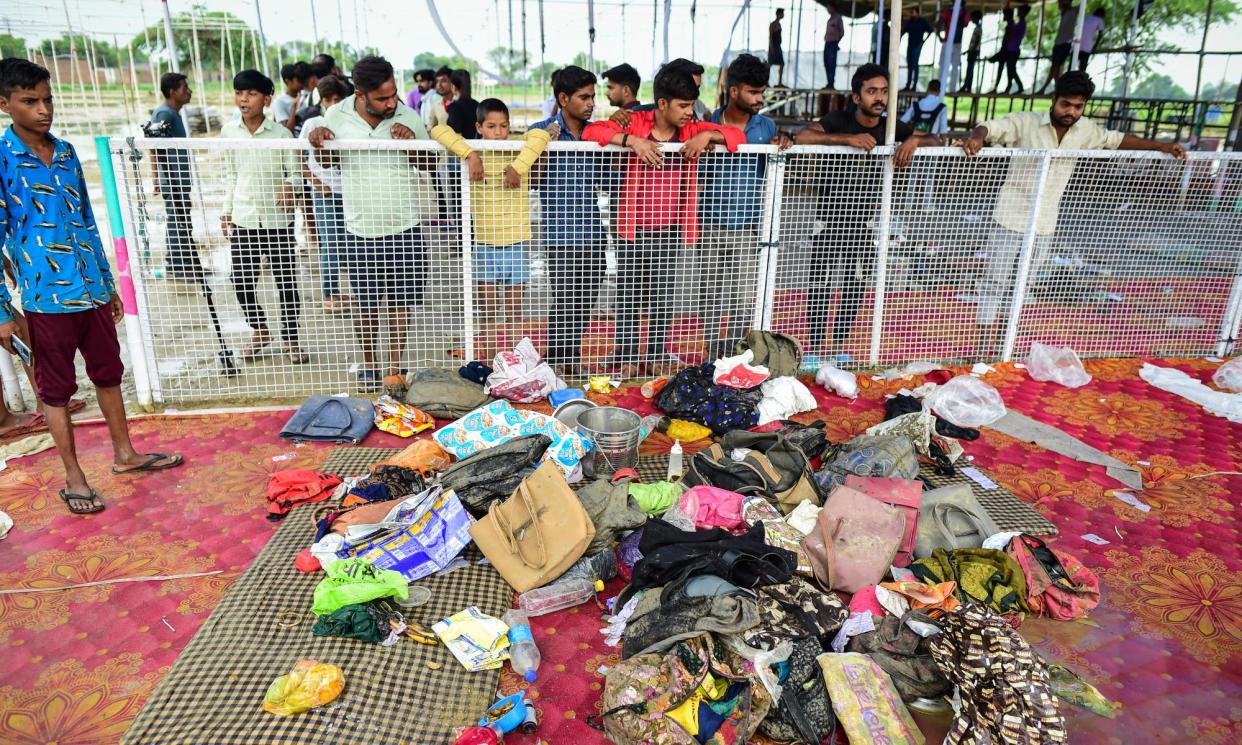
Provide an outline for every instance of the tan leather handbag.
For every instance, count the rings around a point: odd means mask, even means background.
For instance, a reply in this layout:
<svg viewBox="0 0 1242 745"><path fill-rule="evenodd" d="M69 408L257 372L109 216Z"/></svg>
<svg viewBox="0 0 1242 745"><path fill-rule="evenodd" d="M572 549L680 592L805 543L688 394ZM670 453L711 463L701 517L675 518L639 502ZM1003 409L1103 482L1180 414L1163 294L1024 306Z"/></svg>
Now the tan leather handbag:
<svg viewBox="0 0 1242 745"><path fill-rule="evenodd" d="M523 481L512 495L502 503L493 503L486 516L471 526L470 534L485 556L491 561L503 578L519 592L525 592L554 581L582 556L595 535L595 528L589 516L555 464L546 460L537 470Z"/></svg>
<svg viewBox="0 0 1242 745"><path fill-rule="evenodd" d="M820 512L812 532L803 539L802 546L811 562L815 579L821 588L852 593L882 580L898 550L905 530L905 516L893 506L878 501L854 489L842 486L833 491Z"/></svg>

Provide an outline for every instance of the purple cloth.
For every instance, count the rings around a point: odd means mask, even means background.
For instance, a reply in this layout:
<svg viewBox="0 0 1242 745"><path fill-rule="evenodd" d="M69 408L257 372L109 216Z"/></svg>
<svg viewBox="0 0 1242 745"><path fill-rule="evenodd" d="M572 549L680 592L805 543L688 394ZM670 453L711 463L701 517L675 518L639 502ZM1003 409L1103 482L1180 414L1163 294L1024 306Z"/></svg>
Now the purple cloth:
<svg viewBox="0 0 1242 745"><path fill-rule="evenodd" d="M423 94L417 87L416 87L407 94L406 102L407 106L417 112L419 111Z"/></svg>

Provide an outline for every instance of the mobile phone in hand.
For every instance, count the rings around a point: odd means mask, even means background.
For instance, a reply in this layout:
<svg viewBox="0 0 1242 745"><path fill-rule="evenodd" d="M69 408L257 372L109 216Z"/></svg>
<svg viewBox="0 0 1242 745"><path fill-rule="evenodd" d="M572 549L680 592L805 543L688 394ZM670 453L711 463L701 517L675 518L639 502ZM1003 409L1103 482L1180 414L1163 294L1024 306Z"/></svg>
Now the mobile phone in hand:
<svg viewBox="0 0 1242 745"><path fill-rule="evenodd" d="M33 354L30 348L17 336L13 335L11 337L11 344L13 349L27 366L32 366Z"/></svg>

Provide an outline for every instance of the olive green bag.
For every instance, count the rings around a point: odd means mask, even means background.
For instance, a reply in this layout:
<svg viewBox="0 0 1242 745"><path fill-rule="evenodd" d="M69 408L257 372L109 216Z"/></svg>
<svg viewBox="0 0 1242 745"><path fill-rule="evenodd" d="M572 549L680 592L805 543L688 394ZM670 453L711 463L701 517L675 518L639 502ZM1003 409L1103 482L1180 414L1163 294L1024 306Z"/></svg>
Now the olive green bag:
<svg viewBox="0 0 1242 745"><path fill-rule="evenodd" d="M745 339L738 341L735 352L741 354L748 350L754 352L751 364L768 367L772 378L796 375L800 369L802 357L801 344L795 339L787 335L763 330L752 330Z"/></svg>

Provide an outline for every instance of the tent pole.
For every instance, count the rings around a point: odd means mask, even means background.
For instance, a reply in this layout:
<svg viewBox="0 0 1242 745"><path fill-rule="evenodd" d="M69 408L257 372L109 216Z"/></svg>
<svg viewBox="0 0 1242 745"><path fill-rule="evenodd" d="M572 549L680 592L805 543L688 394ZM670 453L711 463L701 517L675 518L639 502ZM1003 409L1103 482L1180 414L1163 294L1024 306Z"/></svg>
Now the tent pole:
<svg viewBox="0 0 1242 745"><path fill-rule="evenodd" d="M1131 17L1131 21L1128 32L1126 50L1122 76L1121 98L1125 100L1128 96L1131 75L1134 70L1136 59L1134 51L1137 36L1139 11L1141 0L1134 0L1134 4Z"/></svg>
<svg viewBox="0 0 1242 745"><path fill-rule="evenodd" d="M960 57L957 61L952 60L951 55L959 53L961 48L955 50L955 40L962 9L962 0L954 0L950 18L950 24L946 31L945 40L942 47L942 51L940 75L942 99L959 88L958 81L949 79L951 69L960 68ZM953 62L957 63L955 68Z"/></svg>
<svg viewBox="0 0 1242 745"><path fill-rule="evenodd" d="M1080 0L1077 13L1075 34L1073 40L1070 59L1067 70L1073 70L1077 69L1078 63L1078 59L1081 48L1081 42L1087 11L1087 0ZM1211 0L1208 0L1208 13L1210 19L1211 7Z"/></svg>
<svg viewBox="0 0 1242 745"><path fill-rule="evenodd" d="M877 64L887 64L887 61L881 61L881 51L883 48L881 37L883 33L883 18L885 11L885 0L880 0L876 11L875 30L874 37L875 51L873 57L873 62Z"/></svg>
<svg viewBox="0 0 1242 745"><path fill-rule="evenodd" d="M901 26L902 0L891 0L890 17L889 54L887 62L890 82L890 93L887 110L886 133L886 143L895 144L895 132L898 117L897 113L898 97L894 88L894 83L898 78L900 59L900 51L899 46Z"/></svg>
<svg viewBox="0 0 1242 745"><path fill-rule="evenodd" d="M1042 59L1045 22L1045 3L1041 2L1039 5L1039 10L1037 38L1034 73L1032 79L1032 91L1039 80L1039 67Z"/></svg>
<svg viewBox="0 0 1242 745"><path fill-rule="evenodd" d="M1200 96L1204 62L1207 43L1213 12L1213 0L1207 0L1206 14L1204 24L1201 45L1198 54L1198 62L1195 87L1192 100L1197 102Z"/></svg>

